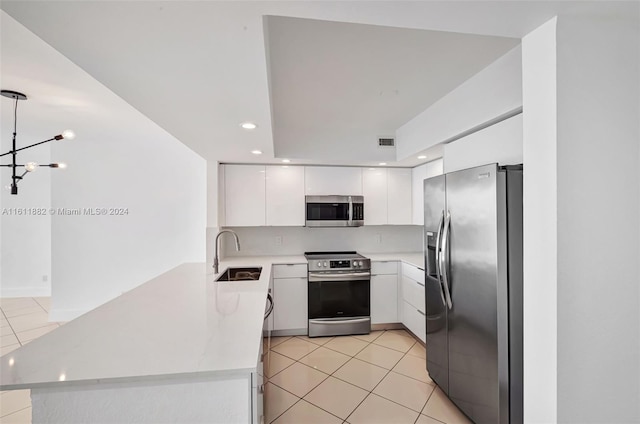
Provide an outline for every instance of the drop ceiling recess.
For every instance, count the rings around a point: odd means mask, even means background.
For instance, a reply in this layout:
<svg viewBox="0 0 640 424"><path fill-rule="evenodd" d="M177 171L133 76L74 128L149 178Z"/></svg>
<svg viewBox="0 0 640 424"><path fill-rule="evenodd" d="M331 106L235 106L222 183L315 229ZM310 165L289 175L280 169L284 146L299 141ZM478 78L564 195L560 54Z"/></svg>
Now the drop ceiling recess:
<svg viewBox="0 0 640 424"><path fill-rule="evenodd" d="M510 38L380 26L284 17L268 16L264 19L268 61L275 156L322 160L336 159L365 162L397 161L394 147L380 148L391 143L396 130L452 90L512 48L518 41Z"/></svg>

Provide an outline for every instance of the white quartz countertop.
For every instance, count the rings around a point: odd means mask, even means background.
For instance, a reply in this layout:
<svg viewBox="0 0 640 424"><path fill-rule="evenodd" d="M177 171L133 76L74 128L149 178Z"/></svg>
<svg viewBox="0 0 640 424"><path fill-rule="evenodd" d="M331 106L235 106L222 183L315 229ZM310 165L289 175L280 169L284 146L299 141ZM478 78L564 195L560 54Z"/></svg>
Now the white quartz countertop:
<svg viewBox="0 0 640 424"><path fill-rule="evenodd" d="M376 253L358 252L372 261L399 261L424 269L424 254L421 252L400 252L380 253Z"/></svg>
<svg viewBox="0 0 640 424"><path fill-rule="evenodd" d="M131 381L193 375L245 373L255 370L258 362L267 292L273 263L304 263L303 255L292 257L265 257L233 258L220 262L221 273L229 266L254 266L263 267L259 281L235 282L214 282L216 276L211 268L201 263L183 264L102 305L55 330L0 358L0 390L67 385L84 382Z"/></svg>
<svg viewBox="0 0 640 424"><path fill-rule="evenodd" d="M0 358L0 390L118 381L138 381L194 375L229 375L254 371L258 362L262 333L264 312L272 265L283 264L307 264L304 255L279 256L230 257L221 261L219 270L222 274L228 267L263 267L259 281L235 282L215 282L216 275L208 264L198 263L183 264L96 308L59 328ZM374 261L396 260L420 267L425 266L422 252L368 253L362 255Z"/></svg>

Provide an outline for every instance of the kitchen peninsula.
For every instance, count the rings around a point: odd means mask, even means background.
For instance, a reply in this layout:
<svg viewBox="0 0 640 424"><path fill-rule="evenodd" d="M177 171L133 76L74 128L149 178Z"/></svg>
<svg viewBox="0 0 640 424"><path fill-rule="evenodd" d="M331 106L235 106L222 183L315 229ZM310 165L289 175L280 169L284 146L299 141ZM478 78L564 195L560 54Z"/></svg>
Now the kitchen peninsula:
<svg viewBox="0 0 640 424"><path fill-rule="evenodd" d="M183 264L116 298L21 348L2 357L0 367L0 390L31 389L34 422L108 422L131 423L186 422L252 422L252 414L260 413L255 394L261 379L260 359L264 309L274 258L253 258L222 261L221 272L229 266L252 266L263 267L259 280L240 282L214 282L217 275L203 263ZM305 262L302 257L278 257L278 260Z"/></svg>

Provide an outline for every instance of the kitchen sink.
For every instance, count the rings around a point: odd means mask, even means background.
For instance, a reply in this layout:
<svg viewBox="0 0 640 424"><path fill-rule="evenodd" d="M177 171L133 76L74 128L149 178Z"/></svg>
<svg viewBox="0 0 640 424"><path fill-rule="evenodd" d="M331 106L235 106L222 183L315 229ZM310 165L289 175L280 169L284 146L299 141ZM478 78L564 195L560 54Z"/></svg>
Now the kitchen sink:
<svg viewBox="0 0 640 424"><path fill-rule="evenodd" d="M215 281L227 282L240 281L248 281L257 280L260 278L262 267L228 267Z"/></svg>

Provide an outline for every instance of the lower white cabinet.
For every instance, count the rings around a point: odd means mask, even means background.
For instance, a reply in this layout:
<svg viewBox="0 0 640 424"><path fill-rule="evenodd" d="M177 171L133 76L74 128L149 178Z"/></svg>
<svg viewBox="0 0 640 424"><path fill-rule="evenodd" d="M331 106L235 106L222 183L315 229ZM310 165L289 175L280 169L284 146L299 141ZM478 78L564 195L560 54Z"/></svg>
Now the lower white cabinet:
<svg viewBox="0 0 640 424"><path fill-rule="evenodd" d="M402 305L403 324L423 342L426 342L426 319L424 311L418 309L412 305L403 300Z"/></svg>
<svg viewBox="0 0 640 424"><path fill-rule="evenodd" d="M371 316L372 324L396 323L400 322L398 314L398 261L371 261L371 270L372 274L371 279Z"/></svg>
<svg viewBox="0 0 640 424"><path fill-rule="evenodd" d="M306 275L305 277L283 278L273 278L273 288L274 308L273 313L274 317L273 330L284 330L307 329L307 304L308 282Z"/></svg>
<svg viewBox="0 0 640 424"><path fill-rule="evenodd" d="M422 341L426 342L425 292L424 279L424 270L409 264L402 263L401 270L401 283L399 289L400 293L400 315L402 324L404 325Z"/></svg>
<svg viewBox="0 0 640 424"><path fill-rule="evenodd" d="M398 310L397 305L398 281L397 274L393 275L372 275L371 280L371 318L372 324L391 323L399 322L398 317Z"/></svg>

